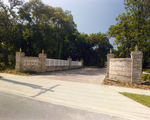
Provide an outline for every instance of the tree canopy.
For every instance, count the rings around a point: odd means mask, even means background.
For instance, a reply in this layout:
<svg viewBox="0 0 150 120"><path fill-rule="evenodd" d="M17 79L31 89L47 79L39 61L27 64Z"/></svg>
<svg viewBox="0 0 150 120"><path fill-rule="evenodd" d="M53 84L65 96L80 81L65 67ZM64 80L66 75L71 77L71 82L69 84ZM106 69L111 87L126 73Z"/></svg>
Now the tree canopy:
<svg viewBox="0 0 150 120"><path fill-rule="evenodd" d="M88 35L83 33L78 33L77 26L73 20L73 17L70 11L66 10L65 12L61 7L53 7L45 4L40 0L31 0L28 2L23 3L22 1L16 0L12 1L10 0L10 7L0 2L0 39L0 50L3 54L3 59L6 65L8 64L8 53L14 56L15 59L15 52L18 51L20 47L26 55L31 56L37 56L43 49L49 58L67 59L70 56L74 60L79 60L83 59L86 66L88 65L103 66L106 60L106 55L113 46L109 43L109 39L107 35L101 32L93 34Z"/></svg>
<svg viewBox="0 0 150 120"><path fill-rule="evenodd" d="M116 18L117 24L115 25L110 26L109 31L108 33L110 37L115 37L115 44L118 46L116 52L115 50L116 57L130 57L131 50L132 52L137 44L139 50L143 52L144 59L143 60L143 66L145 67L150 66L150 60L149 62L150 54L150 33L149 35L150 27L150 17L149 0L124 0L125 10L126 8L126 13L123 13L117 17Z"/></svg>

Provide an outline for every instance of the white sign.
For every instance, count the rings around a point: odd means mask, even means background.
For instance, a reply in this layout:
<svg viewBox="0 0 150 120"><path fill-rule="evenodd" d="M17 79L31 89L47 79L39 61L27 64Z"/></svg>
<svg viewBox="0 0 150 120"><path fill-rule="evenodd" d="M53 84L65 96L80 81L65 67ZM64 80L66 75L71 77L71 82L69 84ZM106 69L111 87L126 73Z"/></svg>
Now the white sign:
<svg viewBox="0 0 150 120"><path fill-rule="evenodd" d="M117 71L125 71L125 66L124 68L125 64L124 62L109 62L111 63L110 66L110 70Z"/></svg>
<svg viewBox="0 0 150 120"><path fill-rule="evenodd" d="M38 66L39 60L35 60L25 59L23 64L28 66L35 65L33 66Z"/></svg>
<svg viewBox="0 0 150 120"><path fill-rule="evenodd" d="M125 63L123 62L111 62L111 65L116 66L123 66L121 67L125 66Z"/></svg>

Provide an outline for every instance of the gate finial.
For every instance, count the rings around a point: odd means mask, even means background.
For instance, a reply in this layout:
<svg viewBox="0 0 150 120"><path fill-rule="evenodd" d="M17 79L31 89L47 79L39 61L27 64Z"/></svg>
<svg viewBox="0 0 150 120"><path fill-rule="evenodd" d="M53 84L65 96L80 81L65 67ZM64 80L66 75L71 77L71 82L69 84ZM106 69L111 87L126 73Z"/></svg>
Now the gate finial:
<svg viewBox="0 0 150 120"><path fill-rule="evenodd" d="M135 51L138 51L138 48L136 44L135 49Z"/></svg>
<svg viewBox="0 0 150 120"><path fill-rule="evenodd" d="M112 54L112 49L110 49L110 54Z"/></svg>
<svg viewBox="0 0 150 120"><path fill-rule="evenodd" d="M21 46L19 50L21 52L22 51Z"/></svg>
<svg viewBox="0 0 150 120"><path fill-rule="evenodd" d="M44 50L42 50L43 55L44 54Z"/></svg>

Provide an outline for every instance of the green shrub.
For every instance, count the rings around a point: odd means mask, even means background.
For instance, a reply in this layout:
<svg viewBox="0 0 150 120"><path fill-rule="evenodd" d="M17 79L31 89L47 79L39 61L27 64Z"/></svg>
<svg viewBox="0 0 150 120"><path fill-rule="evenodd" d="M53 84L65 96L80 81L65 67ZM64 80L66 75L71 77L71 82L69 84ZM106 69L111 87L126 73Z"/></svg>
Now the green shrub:
<svg viewBox="0 0 150 120"><path fill-rule="evenodd" d="M144 69L145 72L150 73L150 69Z"/></svg>
<svg viewBox="0 0 150 120"><path fill-rule="evenodd" d="M9 65L6 66L4 62L0 62L0 71L6 70L6 69L10 70L15 69L15 65L12 64L12 62L9 62Z"/></svg>
<svg viewBox="0 0 150 120"><path fill-rule="evenodd" d="M142 74L142 77L144 81L149 80L150 82L150 75L148 74Z"/></svg>
<svg viewBox="0 0 150 120"><path fill-rule="evenodd" d="M0 65L0 71L4 70L6 68L4 66Z"/></svg>
<svg viewBox="0 0 150 120"><path fill-rule="evenodd" d="M148 76L148 80L150 81L150 76Z"/></svg>
<svg viewBox="0 0 150 120"><path fill-rule="evenodd" d="M146 81L148 77L148 75L146 74L142 74L142 77L144 81Z"/></svg>

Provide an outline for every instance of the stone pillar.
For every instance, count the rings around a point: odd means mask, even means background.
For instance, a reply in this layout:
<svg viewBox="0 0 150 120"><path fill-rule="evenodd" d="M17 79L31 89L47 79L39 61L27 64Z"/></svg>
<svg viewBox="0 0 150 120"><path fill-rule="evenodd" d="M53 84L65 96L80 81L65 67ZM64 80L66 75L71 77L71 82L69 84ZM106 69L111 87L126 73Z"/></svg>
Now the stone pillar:
<svg viewBox="0 0 150 120"><path fill-rule="evenodd" d="M114 54L112 54L111 48L110 50L110 54L107 54L107 78L109 78L109 64L110 58L114 58Z"/></svg>
<svg viewBox="0 0 150 120"><path fill-rule="evenodd" d="M39 57L41 61L41 72L46 72L46 54L44 54L44 50L42 50L42 53L39 53Z"/></svg>
<svg viewBox="0 0 150 120"><path fill-rule="evenodd" d="M142 76L142 63L143 53L140 51L134 51L132 52L131 53L131 82L134 83L141 84Z"/></svg>
<svg viewBox="0 0 150 120"><path fill-rule="evenodd" d="M22 71L22 66L21 61L22 63L22 57L26 56L25 55L25 53L23 51L22 53L20 48L20 51L21 52L16 52L16 63L15 70L18 71Z"/></svg>
<svg viewBox="0 0 150 120"><path fill-rule="evenodd" d="M72 65L72 58L69 57L69 58L66 59L69 61L69 69L71 69Z"/></svg>
<svg viewBox="0 0 150 120"><path fill-rule="evenodd" d="M83 67L83 59L80 60L81 64L81 67Z"/></svg>
<svg viewBox="0 0 150 120"><path fill-rule="evenodd" d="M80 66L77 64L76 67L77 68ZM77 62L79 62L78 58L76 61Z"/></svg>

